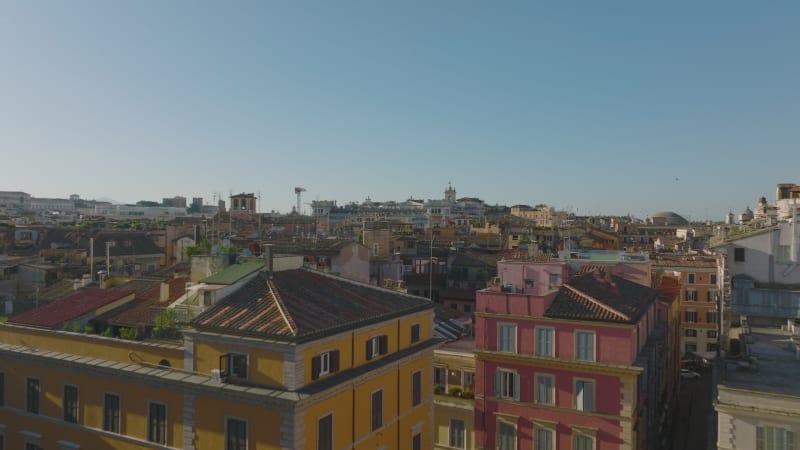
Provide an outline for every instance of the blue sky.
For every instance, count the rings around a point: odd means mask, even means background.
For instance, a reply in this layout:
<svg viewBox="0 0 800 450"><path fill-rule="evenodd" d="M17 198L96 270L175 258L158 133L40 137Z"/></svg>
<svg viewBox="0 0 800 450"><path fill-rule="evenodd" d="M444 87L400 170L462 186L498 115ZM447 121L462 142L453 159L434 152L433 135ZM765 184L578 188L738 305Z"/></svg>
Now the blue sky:
<svg viewBox="0 0 800 450"><path fill-rule="evenodd" d="M303 200L331 199L343 204L369 197L378 201L441 197L450 180L460 196L479 197L491 204L545 203L582 214L632 214L639 217L669 209L692 219L720 219L730 208L737 212L764 195L772 202L777 182L800 182L800 2L488 2L440 1L200 2L146 1L0 2L0 148L3 154L0 190L21 190L40 197L108 197L122 202L201 196L209 203L215 193L261 192L261 210L288 212L295 203L294 186L306 187Z"/></svg>

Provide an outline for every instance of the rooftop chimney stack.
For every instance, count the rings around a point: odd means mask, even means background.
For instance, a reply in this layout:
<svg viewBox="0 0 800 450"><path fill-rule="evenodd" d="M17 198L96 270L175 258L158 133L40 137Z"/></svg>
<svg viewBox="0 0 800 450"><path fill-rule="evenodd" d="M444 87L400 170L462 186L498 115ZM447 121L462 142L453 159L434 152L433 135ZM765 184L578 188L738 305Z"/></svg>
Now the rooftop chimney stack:
<svg viewBox="0 0 800 450"><path fill-rule="evenodd" d="M265 262L264 270L270 273L274 272L273 271L273 244L263 244L263 255Z"/></svg>

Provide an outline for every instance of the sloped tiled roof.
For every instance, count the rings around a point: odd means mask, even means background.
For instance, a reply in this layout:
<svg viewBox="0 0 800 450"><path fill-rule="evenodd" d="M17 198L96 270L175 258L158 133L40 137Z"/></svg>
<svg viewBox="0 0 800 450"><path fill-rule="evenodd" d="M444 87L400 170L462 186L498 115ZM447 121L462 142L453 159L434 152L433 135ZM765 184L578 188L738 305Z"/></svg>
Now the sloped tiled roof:
<svg viewBox="0 0 800 450"><path fill-rule="evenodd" d="M635 323L657 298L659 294L656 290L598 270L575 277L562 287L545 314L548 317L579 320L630 323Z"/></svg>
<svg viewBox="0 0 800 450"><path fill-rule="evenodd" d="M270 275L261 272L235 292L197 317L191 324L200 329L211 329L217 331L276 337L296 341L302 341L317 336L330 334L356 326L360 326L412 312L432 308L433 304L424 299L303 269L276 272Z"/></svg>
<svg viewBox="0 0 800 450"><path fill-rule="evenodd" d="M121 326L153 325L158 314L168 305L176 300L185 293L185 286L188 278L179 277L168 280L169 288L169 297L164 303L160 302L160 297L161 283L157 281L149 288L137 293L135 300L119 307L94 319L96 322L107 323L112 325Z"/></svg>
<svg viewBox="0 0 800 450"><path fill-rule="evenodd" d="M264 265L264 260L257 260L233 264L227 267L223 270L200 281L209 284L217 284L230 285L234 284L243 278L261 269Z"/></svg>
<svg viewBox="0 0 800 450"><path fill-rule="evenodd" d="M114 302L132 294L130 291L94 288L83 288L74 294L43 306L12 317L8 321L15 323L48 328L52 328L85 315L92 311Z"/></svg>

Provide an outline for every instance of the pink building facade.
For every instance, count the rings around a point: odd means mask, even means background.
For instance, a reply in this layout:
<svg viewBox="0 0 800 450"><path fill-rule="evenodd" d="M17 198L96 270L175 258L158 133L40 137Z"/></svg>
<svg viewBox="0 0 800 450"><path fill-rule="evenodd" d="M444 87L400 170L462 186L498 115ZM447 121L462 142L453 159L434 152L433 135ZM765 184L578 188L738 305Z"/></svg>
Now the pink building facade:
<svg viewBox="0 0 800 450"><path fill-rule="evenodd" d="M477 292L475 333L476 367L475 435L477 448L507 450L593 450L648 449L655 447L655 408L646 408L657 400L658 352L661 328L657 323L657 291L599 270L568 279L569 269L565 262L499 262L498 275L503 276L503 283Z"/></svg>

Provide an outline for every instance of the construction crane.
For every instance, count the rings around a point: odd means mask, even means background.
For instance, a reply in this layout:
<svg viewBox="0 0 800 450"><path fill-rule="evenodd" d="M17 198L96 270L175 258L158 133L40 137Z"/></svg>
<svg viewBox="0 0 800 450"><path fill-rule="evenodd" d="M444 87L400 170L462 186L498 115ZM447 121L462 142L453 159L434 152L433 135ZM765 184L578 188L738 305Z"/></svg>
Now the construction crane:
<svg viewBox="0 0 800 450"><path fill-rule="evenodd" d="M301 193L305 191L306 191L306 189L302 187L296 187L295 186L294 191L297 197L297 201L296 212L299 215L301 215Z"/></svg>

